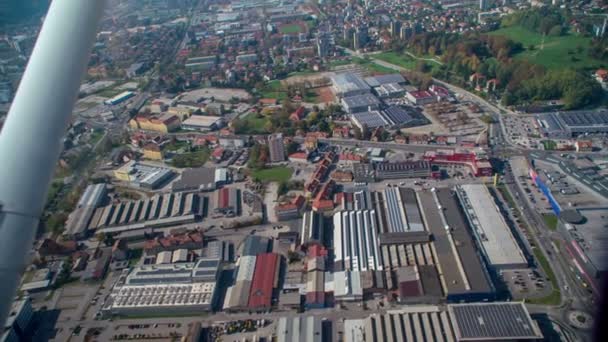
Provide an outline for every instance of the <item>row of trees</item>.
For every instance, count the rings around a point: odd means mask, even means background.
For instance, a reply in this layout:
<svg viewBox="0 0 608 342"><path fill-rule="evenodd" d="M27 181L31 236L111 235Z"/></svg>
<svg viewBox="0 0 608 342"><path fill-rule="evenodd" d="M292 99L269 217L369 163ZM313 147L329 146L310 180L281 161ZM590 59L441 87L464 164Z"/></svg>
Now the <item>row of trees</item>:
<svg viewBox="0 0 608 342"><path fill-rule="evenodd" d="M590 104L601 98L601 90L599 84L586 75L578 71L568 69L564 70L547 71L543 66L530 63L525 60L512 58L523 49L522 45L502 36L494 36L476 33L471 33L460 36L442 33L424 33L415 36L406 42L407 48L421 54L431 54L439 49L443 65L432 70L432 76L463 86L469 86L469 77L474 73L478 73L484 76L486 80L495 78L498 82L497 91L503 92L503 102L507 105L523 104L541 100L562 99L567 109L579 108ZM419 76L420 84L428 83L428 79Z"/></svg>
<svg viewBox="0 0 608 342"><path fill-rule="evenodd" d="M551 36L559 36L565 33L565 25L567 20L566 13L549 8L539 8L523 11L519 11L504 18L501 23L502 27L517 26L521 26L533 32Z"/></svg>

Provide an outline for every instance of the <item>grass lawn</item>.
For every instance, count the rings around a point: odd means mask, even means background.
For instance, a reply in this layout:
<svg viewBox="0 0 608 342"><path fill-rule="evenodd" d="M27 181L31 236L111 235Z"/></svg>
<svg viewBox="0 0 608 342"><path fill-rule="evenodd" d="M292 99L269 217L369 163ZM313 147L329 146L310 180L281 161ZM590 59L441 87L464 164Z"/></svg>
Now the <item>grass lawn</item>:
<svg viewBox="0 0 608 342"><path fill-rule="evenodd" d="M50 188L49 187L47 198L47 202L52 201L57 195L63 186L63 181L61 180L56 180L52 182Z"/></svg>
<svg viewBox="0 0 608 342"><path fill-rule="evenodd" d="M553 290L552 294L546 297L537 299L531 299L527 301L531 303L553 305L559 305L560 301L561 295L557 282L555 275L548 261L542 251L537 247L532 248L532 249L536 259L537 260L552 284Z"/></svg>
<svg viewBox="0 0 608 342"><path fill-rule="evenodd" d="M264 117L257 117L257 114L253 113L250 113L242 119L246 124L246 128L247 127L246 131L240 134L265 134L267 133L264 127L268 119Z"/></svg>
<svg viewBox="0 0 608 342"><path fill-rule="evenodd" d="M174 142L166 145L165 144L165 149L168 151L177 151L183 148L183 149L188 148L190 144L186 141L182 141L178 140Z"/></svg>
<svg viewBox="0 0 608 342"><path fill-rule="evenodd" d="M385 61L389 63L397 65L407 69L414 69L417 63L417 61L411 57L405 54L400 54L390 51L392 52L385 52L378 54L374 55L374 59L375 58Z"/></svg>
<svg viewBox="0 0 608 342"><path fill-rule="evenodd" d="M380 65L379 65L370 60L368 60L360 58L353 58L353 62L367 69L368 71L376 73L384 73L382 74L394 73L397 71Z"/></svg>
<svg viewBox="0 0 608 342"><path fill-rule="evenodd" d="M306 70L304 71L300 71L292 72L288 74L288 77L297 76L307 76L312 75L317 73L316 71L310 70Z"/></svg>
<svg viewBox="0 0 608 342"><path fill-rule="evenodd" d="M389 63L397 65L407 69L414 70L418 62L419 61L404 53L400 54L396 52L389 51L374 55L374 59L375 58L385 61ZM440 65L438 63L430 61L425 61L429 67L431 72L435 67L437 67Z"/></svg>
<svg viewBox="0 0 608 342"><path fill-rule="evenodd" d="M103 97L111 98L123 92L123 91L119 89L107 88L106 88L95 94L96 95Z"/></svg>
<svg viewBox="0 0 608 342"><path fill-rule="evenodd" d="M354 63L350 60L347 59L343 60L339 60L331 61L329 64L330 68L333 67L341 66L350 64Z"/></svg>
<svg viewBox="0 0 608 342"><path fill-rule="evenodd" d="M543 145L545 150L555 150L557 146L557 144L555 141L551 140L544 140L541 142Z"/></svg>
<svg viewBox="0 0 608 342"><path fill-rule="evenodd" d="M254 179L258 179L263 182L287 182L291 177L293 170L287 167L280 166L266 169L255 170L252 172L252 176Z"/></svg>
<svg viewBox="0 0 608 342"><path fill-rule="evenodd" d="M198 151L194 152L176 155L172 160L172 165L176 167L182 168L193 167L199 167L203 166L208 159L210 155L210 151L206 148L205 148Z"/></svg>
<svg viewBox="0 0 608 342"><path fill-rule="evenodd" d="M301 28L300 25L294 24L289 24L291 25L286 25L279 27L279 32L283 34L290 34L299 33L301 32Z"/></svg>
<svg viewBox="0 0 608 342"><path fill-rule="evenodd" d="M558 221L558 219L556 215L550 214L543 214L543 219L545 223L549 229L555 231L557 227Z"/></svg>
<svg viewBox="0 0 608 342"><path fill-rule="evenodd" d="M271 98L279 100L285 100L287 97L287 92L283 90L282 86L279 80L275 80L268 82L264 88L260 90L260 93L263 98Z"/></svg>
<svg viewBox="0 0 608 342"><path fill-rule="evenodd" d="M603 65L608 65L608 63L589 57L587 52L591 39L586 37L574 34L568 34L561 36L545 36L543 49L541 50L543 39L542 35L528 30L520 26L512 26L494 31L489 34L494 35L502 35L522 44L525 49L515 57L525 59L533 63L540 64L550 69L557 69L567 67L590 69L595 69ZM528 49L530 45L535 45L533 50ZM581 51L577 51L580 45Z"/></svg>

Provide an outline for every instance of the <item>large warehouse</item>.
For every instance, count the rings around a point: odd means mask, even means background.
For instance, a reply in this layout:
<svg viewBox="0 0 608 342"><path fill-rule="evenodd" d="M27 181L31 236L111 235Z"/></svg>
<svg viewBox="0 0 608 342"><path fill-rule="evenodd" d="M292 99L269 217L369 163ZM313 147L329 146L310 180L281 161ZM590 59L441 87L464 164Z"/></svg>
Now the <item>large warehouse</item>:
<svg viewBox="0 0 608 342"><path fill-rule="evenodd" d="M369 93L359 95L351 96L342 98L341 103L347 113L356 113L370 111L379 110L381 102L377 97Z"/></svg>
<svg viewBox="0 0 608 342"><path fill-rule="evenodd" d="M367 271L368 270L382 270L382 268L377 240L376 214L375 210L352 210L348 211L342 211L334 214L334 244L335 266L337 271L342 270Z"/></svg>
<svg viewBox="0 0 608 342"><path fill-rule="evenodd" d="M132 315L138 315L152 313L193 313L211 310L216 300L216 283L220 264L220 260L216 258L201 258L195 263L164 264L151 266L147 265L134 268L124 279L124 284L120 280L112 291L112 295L103 308L107 314Z"/></svg>
<svg viewBox="0 0 608 342"><path fill-rule="evenodd" d="M172 225L194 222L197 217L200 213L200 197L192 193L178 193L176 194L170 194L156 195L145 200L129 201L98 208L94 216L89 225L91 229L98 229L98 232L109 233L117 233L148 228L154 228Z"/></svg>
<svg viewBox="0 0 608 342"><path fill-rule="evenodd" d="M532 340L542 340L543 336L539 328L522 303L508 302L499 302L495 303L471 304L455 304L447 306L447 310L443 307L430 305L410 306L384 314L374 314L364 319L350 319L344 321L344 333L345 341L353 342L392 341L505 341Z"/></svg>
<svg viewBox="0 0 608 342"><path fill-rule="evenodd" d="M503 216L499 211L492 196L486 186L482 184L468 184L461 185L456 188L459 199L484 256L491 267L495 269L521 268L525 268L529 265Z"/></svg>
<svg viewBox="0 0 608 342"><path fill-rule="evenodd" d="M531 317L524 304L516 302L510 302L506 303L486 303L454 304L448 305L448 310L454 329L457 341L479 341L483 340L500 341L529 340L538 340L543 339L543 335L535 321Z"/></svg>
<svg viewBox="0 0 608 342"><path fill-rule="evenodd" d="M337 74L331 77L332 85L332 89L334 93L337 97L347 97L369 93L370 93L370 86L362 79L358 76L354 74L350 73L344 73L342 74Z"/></svg>
<svg viewBox="0 0 608 342"><path fill-rule="evenodd" d="M604 109L590 111L588 110L580 111L560 112L540 114L536 117L540 129L545 136L552 138L560 138L573 137L585 134L602 134L608 132L608 110Z"/></svg>
<svg viewBox="0 0 608 342"><path fill-rule="evenodd" d="M345 193L341 206L346 211L334 215L334 253L337 262L335 266L338 271L344 266L348 271L349 264L345 260L348 252L344 236L343 213L358 212L374 212L377 228L372 231L379 236L372 250L378 249L383 270L392 273L392 277L387 277L387 287L398 291L400 301L412 303L421 303L426 298L445 298L449 301L493 300L495 291L470 233L456 197L449 189L436 189L436 191L415 191L409 188L389 187L383 191L373 192L365 190ZM354 246L355 249L367 246L367 240Z"/></svg>

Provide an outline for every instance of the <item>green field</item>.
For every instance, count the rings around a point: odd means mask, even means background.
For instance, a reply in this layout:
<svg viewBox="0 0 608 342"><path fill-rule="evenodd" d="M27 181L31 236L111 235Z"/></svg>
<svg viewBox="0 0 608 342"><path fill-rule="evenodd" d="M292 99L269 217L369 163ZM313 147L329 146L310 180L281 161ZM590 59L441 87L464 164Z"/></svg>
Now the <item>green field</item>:
<svg viewBox="0 0 608 342"><path fill-rule="evenodd" d="M544 140L540 142L543 144L545 150L551 151L549 150L554 150L557 148L557 144L555 141L551 140Z"/></svg>
<svg viewBox="0 0 608 342"><path fill-rule="evenodd" d="M123 91L119 89L107 88L95 94L96 95L103 97L111 98L123 92Z"/></svg>
<svg viewBox="0 0 608 342"><path fill-rule="evenodd" d="M267 133L264 127L268 119L264 117L257 117L257 113L251 113L241 119L245 124L246 129L245 132L240 132L240 134L265 134Z"/></svg>
<svg viewBox="0 0 608 342"><path fill-rule="evenodd" d="M404 53L400 54L396 52L389 51L374 55L374 58L411 70L415 69L418 62L416 59ZM439 63L431 61L425 61L431 70L434 68L439 66Z"/></svg>
<svg viewBox="0 0 608 342"><path fill-rule="evenodd" d="M209 159L210 153L209 149L205 148L198 151L189 153L180 154L173 157L172 161L172 165L179 168L199 167L203 166L208 159Z"/></svg>
<svg viewBox="0 0 608 342"><path fill-rule="evenodd" d="M594 59L588 56L587 52L591 39L578 35L572 34L568 34L561 36L545 36L543 45L543 35L528 30L520 26L512 26L494 31L489 34L494 35L502 35L522 44L525 50L515 56L524 59L534 63L542 65L550 69L555 69L567 67L594 69L607 64L607 62ZM535 46L533 50L528 49L531 45Z"/></svg>
<svg viewBox="0 0 608 342"><path fill-rule="evenodd" d="M353 58L352 61L357 64L371 72L378 73L388 74L389 73L394 73L397 71L374 63L372 60L368 60L360 58Z"/></svg>
<svg viewBox="0 0 608 342"><path fill-rule="evenodd" d="M557 216L556 216L552 214L543 214L543 219L548 228L555 231L557 228L558 220Z"/></svg>
<svg viewBox="0 0 608 342"><path fill-rule="evenodd" d="M374 58L385 61L389 63L394 64L407 69L414 69L416 65L417 61L411 57L405 54L399 54L395 52L385 52L378 54L374 55Z"/></svg>
<svg viewBox="0 0 608 342"><path fill-rule="evenodd" d="M346 59L342 60L335 60L330 62L329 64L330 68L346 65L348 65L354 63L350 60Z"/></svg>
<svg viewBox="0 0 608 342"><path fill-rule="evenodd" d="M285 100L287 97L287 92L283 90L281 84L279 80L275 80L268 82L264 88L260 90L260 95L264 98L273 98L279 100Z"/></svg>
<svg viewBox="0 0 608 342"><path fill-rule="evenodd" d="M283 34L292 34L299 33L302 31L300 25L296 24L289 24L291 25L286 25L279 27L279 32Z"/></svg>
<svg viewBox="0 0 608 342"><path fill-rule="evenodd" d="M252 172L252 177L259 180L263 182L286 182L290 179L293 172L292 168L282 167L276 167L265 169L256 170Z"/></svg>

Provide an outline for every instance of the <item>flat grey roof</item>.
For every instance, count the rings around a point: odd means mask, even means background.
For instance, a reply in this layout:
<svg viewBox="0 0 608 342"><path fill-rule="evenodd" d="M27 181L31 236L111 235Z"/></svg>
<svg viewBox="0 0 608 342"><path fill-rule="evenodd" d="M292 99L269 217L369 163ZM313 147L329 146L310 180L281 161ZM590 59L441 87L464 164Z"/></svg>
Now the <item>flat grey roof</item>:
<svg viewBox="0 0 608 342"><path fill-rule="evenodd" d="M578 224L572 225L577 229L569 231L573 237L578 238L577 243L598 272L602 272L608 270L608 229L606 229L608 218L608 208L594 208L592 209L579 209L578 211L586 220L584 224Z"/></svg>
<svg viewBox="0 0 608 342"><path fill-rule="evenodd" d="M402 107L398 106L391 106L384 110L385 115L395 124L400 125L410 123L416 120L409 112Z"/></svg>
<svg viewBox="0 0 608 342"><path fill-rule="evenodd" d="M380 104L380 102L377 97L371 94L362 94L364 95L359 95L347 97L343 98L342 100L347 106L351 108L356 107L363 107L372 105L376 105Z"/></svg>
<svg viewBox="0 0 608 342"><path fill-rule="evenodd" d="M423 208L423 213L427 226L433 235L434 239L433 243L436 251L439 265L443 278L443 284L446 286L447 294L454 293L464 293L466 290L462 275L459 270L447 233L444 228L441 217L437 211L437 206L431 192L421 192L419 195L421 208Z"/></svg>
<svg viewBox="0 0 608 342"><path fill-rule="evenodd" d="M369 90L370 88L360 77L354 74L350 73L344 73L342 74L338 74L331 77L332 82L334 86L338 91L343 93L352 91L363 90Z"/></svg>
<svg viewBox="0 0 608 342"><path fill-rule="evenodd" d="M519 265L526 266L527 262L503 216L498 210L493 198L484 184L465 184L460 186L458 190L465 213L468 215L471 225L491 264L496 267L514 265Z"/></svg>
<svg viewBox="0 0 608 342"><path fill-rule="evenodd" d="M374 76L365 78L365 82L370 86L372 87L376 87L384 84L395 83L399 84L403 83L407 83L406 82L405 78L401 75L397 73L393 74L391 74Z"/></svg>
<svg viewBox="0 0 608 342"><path fill-rule="evenodd" d="M172 186L173 191L178 191L195 189L210 190L215 189L215 169L211 168L207 168L201 167L202 168L187 169L182 172L181 178L173 183Z"/></svg>
<svg viewBox="0 0 608 342"><path fill-rule="evenodd" d="M559 120L567 126L572 127L604 126L608 125L608 110L598 110L596 111L586 111L564 112L559 112L556 114Z"/></svg>
<svg viewBox="0 0 608 342"><path fill-rule="evenodd" d="M488 280L485 268L478 255L470 233L458 206L456 199L449 189L439 189L436 192L442 206L449 226L453 228L451 232L453 237L459 243L455 246L461 260L472 291L475 292L495 292Z"/></svg>
<svg viewBox="0 0 608 342"><path fill-rule="evenodd" d="M371 129L381 127L392 125L392 123L388 120L378 111L370 111L368 112L364 112L351 114L352 119L357 122L362 126L364 125Z"/></svg>
<svg viewBox="0 0 608 342"><path fill-rule="evenodd" d="M541 339L543 336L536 324L531 318L523 303L509 302L511 303L490 303L468 304L456 304L448 305L448 311L452 319L457 340L459 341L480 340L490 340Z"/></svg>

